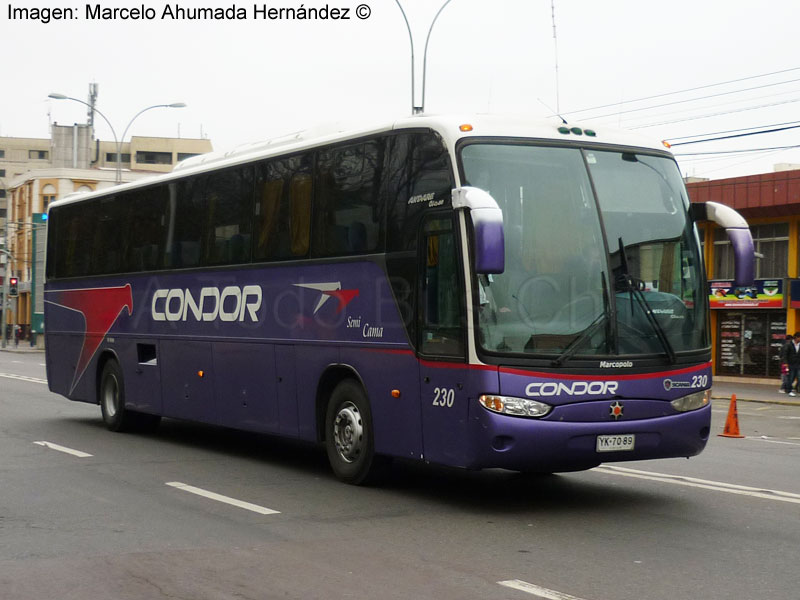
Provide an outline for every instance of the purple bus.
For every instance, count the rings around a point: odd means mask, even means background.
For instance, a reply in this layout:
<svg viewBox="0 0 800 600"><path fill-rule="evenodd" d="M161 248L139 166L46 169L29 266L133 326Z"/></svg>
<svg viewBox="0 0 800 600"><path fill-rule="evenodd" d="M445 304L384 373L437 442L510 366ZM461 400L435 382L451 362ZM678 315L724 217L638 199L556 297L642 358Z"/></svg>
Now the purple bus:
<svg viewBox="0 0 800 600"><path fill-rule="evenodd" d="M155 426L163 416L324 443L335 476L349 483L367 483L393 456L471 469L502 468L526 472L575 471L607 462L697 455L709 440L711 367L707 287L695 220L714 220L729 230L737 256L737 284L752 280L754 250L746 222L733 210L712 203L691 207L676 162L666 150L626 133L499 117L414 117L376 127L295 134L231 153L191 157L166 175L53 202L49 210L45 297L47 372L50 389L72 400L99 404L106 426L114 432Z"/></svg>

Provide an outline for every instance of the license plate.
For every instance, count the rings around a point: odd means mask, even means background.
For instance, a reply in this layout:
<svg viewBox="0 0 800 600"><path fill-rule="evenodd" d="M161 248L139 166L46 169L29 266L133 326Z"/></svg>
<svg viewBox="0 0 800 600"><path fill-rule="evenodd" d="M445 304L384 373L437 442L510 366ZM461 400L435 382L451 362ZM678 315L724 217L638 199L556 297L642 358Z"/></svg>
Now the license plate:
<svg viewBox="0 0 800 600"><path fill-rule="evenodd" d="M600 435L597 437L596 448L596 452L606 452L629 451L634 450L635 438L635 434L623 434L621 435Z"/></svg>

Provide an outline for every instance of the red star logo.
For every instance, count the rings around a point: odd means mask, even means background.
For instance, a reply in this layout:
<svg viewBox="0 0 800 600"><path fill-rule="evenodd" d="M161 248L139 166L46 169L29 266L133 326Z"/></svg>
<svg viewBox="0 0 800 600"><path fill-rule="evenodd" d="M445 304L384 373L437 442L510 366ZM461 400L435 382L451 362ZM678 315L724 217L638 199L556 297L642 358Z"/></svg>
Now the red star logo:
<svg viewBox="0 0 800 600"><path fill-rule="evenodd" d="M610 405L610 416L615 420L619 420L623 416L623 412L624 408L622 404L618 401L617 401Z"/></svg>

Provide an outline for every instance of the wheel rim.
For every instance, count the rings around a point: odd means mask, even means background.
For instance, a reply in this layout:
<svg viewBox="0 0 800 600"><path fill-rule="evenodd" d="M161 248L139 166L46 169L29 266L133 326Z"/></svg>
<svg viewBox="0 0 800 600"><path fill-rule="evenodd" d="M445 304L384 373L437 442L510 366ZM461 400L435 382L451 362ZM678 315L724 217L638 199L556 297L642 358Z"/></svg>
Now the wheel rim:
<svg viewBox="0 0 800 600"><path fill-rule="evenodd" d="M107 377L103 391L103 405L105 412L109 418L115 417L117 410L119 391L118 383L116 377L112 374Z"/></svg>
<svg viewBox="0 0 800 600"><path fill-rule="evenodd" d="M338 455L346 462L351 463L357 460L362 452L365 442L362 416L357 406L348 400L339 410L334 420L333 427L333 438Z"/></svg>

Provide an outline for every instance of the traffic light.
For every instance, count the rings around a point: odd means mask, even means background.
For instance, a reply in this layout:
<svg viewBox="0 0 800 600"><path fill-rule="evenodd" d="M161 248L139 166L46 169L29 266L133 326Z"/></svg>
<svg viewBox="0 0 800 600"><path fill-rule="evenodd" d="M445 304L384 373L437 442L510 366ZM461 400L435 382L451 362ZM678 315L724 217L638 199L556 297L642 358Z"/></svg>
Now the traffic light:
<svg viewBox="0 0 800 600"><path fill-rule="evenodd" d="M18 297L18 278L12 276L9 280L9 297Z"/></svg>

